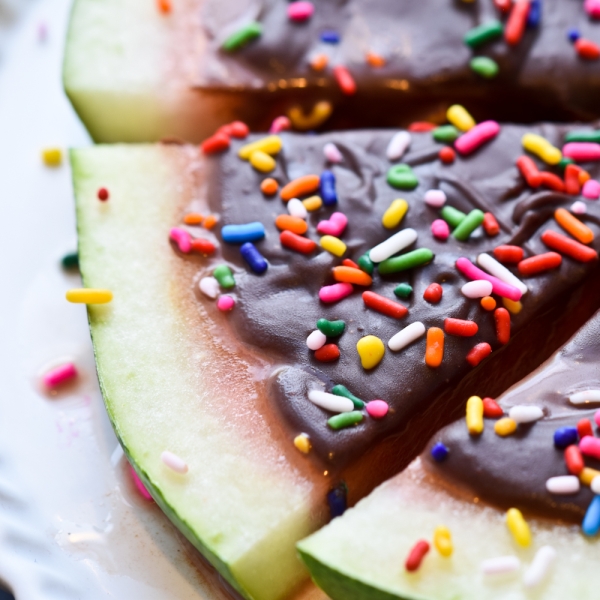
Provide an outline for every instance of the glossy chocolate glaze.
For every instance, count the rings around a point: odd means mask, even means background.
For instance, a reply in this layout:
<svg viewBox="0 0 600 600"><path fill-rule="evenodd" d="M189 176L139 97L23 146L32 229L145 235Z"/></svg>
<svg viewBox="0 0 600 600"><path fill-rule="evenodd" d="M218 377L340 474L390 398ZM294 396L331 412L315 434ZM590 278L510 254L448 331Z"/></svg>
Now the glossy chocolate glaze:
<svg viewBox="0 0 600 600"><path fill-rule="evenodd" d="M319 287L332 283L331 268L342 261L321 249L306 257L281 247L274 217L287 212L280 197L265 198L258 188L264 176L236 155L243 142L235 141L224 155L207 158L205 193L223 225L261 220L268 236L256 244L270 264L264 275L251 274L235 245L222 244L222 257L235 268L237 305L228 316L232 335L278 366L272 376L271 400L293 436L301 432L309 433L315 455L334 471L354 462L385 439L400 438L392 444L407 455L396 459L405 464L423 445L434 426L442 425L464 401L464 382L499 392L529 372L569 337L599 303L595 290L600 261L583 264L564 257L561 269L526 279L530 291L524 296L522 312L512 316L512 341L500 351L496 338L493 314L482 310L478 301L465 298L459 290L466 280L453 265L461 255L475 261L477 254L518 239L529 255L548 251L539 238L545 228L560 230L551 215L557 206L570 207L575 197L528 189L514 165L521 152L521 137L526 130L538 132L560 147L567 127L542 126L504 126L499 137L467 158L458 158L452 166L443 165L436 157L441 146L432 140L431 134L414 134L404 161L412 166L420 182L414 191L393 190L384 179L390 164L384 154L393 131L361 131L314 136L285 135L273 176L282 184L301 175L321 172L327 165L321 151L326 142L335 142L345 158L341 164L332 167L337 179L338 205L310 215L308 236L317 241L316 224L336 210L346 213L350 222L342 237L349 248L345 256L355 259L402 227L414 227L420 234L414 247L430 247L436 254L431 264L385 278L375 274L372 290L392 299L395 285L408 281L415 289L412 298L403 302L410 314L399 321L365 308L359 290L339 303L327 306L318 300ZM426 190L439 187L447 193L448 204L465 212L477 207L494 213L501 225L501 233L492 239L480 231L466 242L434 240L429 227L439 213L422 202ZM380 397L390 403L391 411L381 422L367 417L361 425L335 432L326 425L330 414L308 402L306 395L310 386L328 390L339 382L366 401ZM446 316L477 321L480 332L472 338L446 337L444 359L440 369L431 369L424 364L425 338L396 354L387 348L387 341L400 329L415 321L442 328ZM333 363L319 363L304 342L320 317L346 320L347 330L338 340L341 358ZM363 335L377 335L386 345L385 357L375 369L367 372L361 367L355 344ZM380 218L394 198L406 198L410 207L399 229L385 230ZM485 340L495 351L475 370L464 360L469 349ZM445 294L437 306L423 301L423 291L431 282L441 283ZM588 213L581 217L597 234L600 230L599 202L586 202ZM407 448L405 427L434 407ZM559 326L560 313L572 297L581 310ZM526 328L532 323L544 339L531 339ZM587 165L593 177L600 175L600 165ZM496 373L494 367L502 363L504 371ZM586 283L582 294L577 285ZM518 359L511 364L511 351Z"/></svg>
<svg viewBox="0 0 600 600"><path fill-rule="evenodd" d="M499 399L501 406L506 410L517 404L533 404L543 408L545 415L543 419L533 424L519 426L515 434L502 439L493 432L494 420L486 419L484 432L478 437L469 436L463 419L447 427L434 437L429 447L440 440L451 450L448 458L439 464L434 461L428 451L425 455L425 461L436 474L467 489L471 494L505 508L513 506L542 515L569 520L580 520L593 497L590 487L582 485L580 491L573 495L555 495L548 492L545 486L547 478L569 474L564 461L564 450L554 447L553 434L557 428L575 426L580 419L588 418L594 423L593 416L598 407L574 406L567 400L570 394L580 391L600 388L600 311L585 326L540 369ZM600 461L585 456L585 466L600 470Z"/></svg>
<svg viewBox="0 0 600 600"><path fill-rule="evenodd" d="M200 85L212 88L241 89L254 93L275 92L293 104L304 103L309 107L317 99L330 99L337 105L330 128L353 122L371 126L399 125L405 112L426 101L434 111L434 100L466 102L477 117L524 121L591 118L599 115L600 75L597 61L581 60L566 35L569 28L577 27L583 37L600 44L600 25L589 18L579 1L544 0L542 21L538 28L527 30L519 44L512 49L501 37L473 51L463 41L464 34L474 27L494 19L503 19L490 0L474 2L446 1L435 4L416 0L383 2L379 0L325 0L317 2L314 14L307 22L295 23L287 18L287 2L271 0L208 0L202 8L201 20L206 41L200 60L199 75ZM223 40L242 25L256 19L264 26L262 36L238 51L227 54L220 49ZM491 80L482 79L471 70L468 62L475 56L489 56L499 64L499 75ZM355 96L342 96L334 79L332 66L345 65L357 83L358 91ZM330 58L330 66L321 72L314 71L309 64L312 56L325 52ZM320 33L329 28L340 33L341 42L336 45L320 42ZM386 65L375 69L365 61L369 50L386 57Z"/></svg>

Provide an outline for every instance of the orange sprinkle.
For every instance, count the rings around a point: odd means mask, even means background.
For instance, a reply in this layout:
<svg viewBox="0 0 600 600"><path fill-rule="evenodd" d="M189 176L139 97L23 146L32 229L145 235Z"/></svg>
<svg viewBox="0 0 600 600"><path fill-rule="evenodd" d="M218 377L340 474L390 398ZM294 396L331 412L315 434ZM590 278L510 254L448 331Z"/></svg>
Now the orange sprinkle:
<svg viewBox="0 0 600 600"><path fill-rule="evenodd" d="M206 217L203 222L203 226L207 229L211 229L215 226L218 221L218 217L215 215L210 214Z"/></svg>
<svg viewBox="0 0 600 600"><path fill-rule="evenodd" d="M196 213L189 213L185 215L183 220L185 224L192 225L197 225L201 224L204 218L202 214Z"/></svg>
<svg viewBox="0 0 600 600"><path fill-rule="evenodd" d="M308 195L314 193L319 188L320 180L319 175L305 175L292 181L283 187L281 191L281 196L282 200L287 201L296 197Z"/></svg>
<svg viewBox="0 0 600 600"><path fill-rule="evenodd" d="M324 54L319 54L314 57L310 63L310 66L316 71L322 71L327 67L329 60L328 56Z"/></svg>
<svg viewBox="0 0 600 600"><path fill-rule="evenodd" d="M158 10L164 14L169 14L172 10L172 5L171 0L157 0L157 4Z"/></svg>
<svg viewBox="0 0 600 600"><path fill-rule="evenodd" d="M586 171L584 169L580 169L578 177L579 179L579 183L582 185L591 178L590 174Z"/></svg>
<svg viewBox="0 0 600 600"><path fill-rule="evenodd" d="M491 311L495 309L496 307L496 300L492 297L490 296L486 296L482 298L480 302L483 309L487 311Z"/></svg>
<svg viewBox="0 0 600 600"><path fill-rule="evenodd" d="M374 52L368 51L366 58L366 62L371 66L375 68L379 68L385 66L386 62L384 57Z"/></svg>
<svg viewBox="0 0 600 600"><path fill-rule="evenodd" d="M357 268L346 266L338 266L333 268L333 276L336 281L349 283L364 286L368 286L372 284L372 277L367 273Z"/></svg>
<svg viewBox="0 0 600 600"><path fill-rule="evenodd" d="M283 214L276 217L275 222L276 227L281 230L287 230L300 235L306 233L308 226L305 220L299 217L294 216L290 215Z"/></svg>
<svg viewBox="0 0 600 600"><path fill-rule="evenodd" d="M435 327L430 327L427 333L425 360L426 364L430 367L435 368L439 367L442 361L444 352L444 333L442 329Z"/></svg>
<svg viewBox="0 0 600 600"><path fill-rule="evenodd" d="M558 208L553 215L555 219L561 227L583 244L587 244L593 241L595 236L591 229L588 227L564 208Z"/></svg>
<svg viewBox="0 0 600 600"><path fill-rule="evenodd" d="M261 183L260 188L262 193L266 195L271 196L275 194L278 190L279 186L276 180L272 178L265 178Z"/></svg>

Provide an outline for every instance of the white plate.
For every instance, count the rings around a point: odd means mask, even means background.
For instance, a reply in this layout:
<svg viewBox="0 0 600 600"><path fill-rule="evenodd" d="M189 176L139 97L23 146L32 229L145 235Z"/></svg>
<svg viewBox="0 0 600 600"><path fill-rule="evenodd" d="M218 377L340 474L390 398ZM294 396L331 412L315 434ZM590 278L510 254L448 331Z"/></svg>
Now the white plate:
<svg viewBox="0 0 600 600"><path fill-rule="evenodd" d="M104 598L158 600L233 598L215 574L154 505L143 500L135 491L105 412L96 379L84 307L68 304L64 299L64 291L79 284L79 276L65 274L58 265L63 254L75 248L76 239L70 175L67 162L55 170L42 165L39 151L46 146L70 147L90 144L89 139L63 94L60 79L60 68L70 0L41 0L34 2L0 0L0 19L7 4L27 7L26 13L15 26L9 46L4 48L0 69L0 382L0 580L13 590L17 600L83 600ZM73 356L82 373L80 383L58 397L49 397L39 393L36 380L43 366L64 356ZM46 41L40 39L40 27L47 30Z"/></svg>

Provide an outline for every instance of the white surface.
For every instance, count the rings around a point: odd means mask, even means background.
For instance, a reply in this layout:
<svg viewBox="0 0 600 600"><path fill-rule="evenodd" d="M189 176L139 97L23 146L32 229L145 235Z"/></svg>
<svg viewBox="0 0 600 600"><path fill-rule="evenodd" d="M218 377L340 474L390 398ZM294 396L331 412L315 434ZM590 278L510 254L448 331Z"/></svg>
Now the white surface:
<svg viewBox="0 0 600 600"><path fill-rule="evenodd" d="M73 201L68 163L54 170L41 165L40 149L47 146L69 147L89 144L89 139L70 108L60 85L60 64L70 0L41 0L27 3L31 7L17 25L0 63L0 273L3 281L0 308L0 579L13 590L18 600L125 598L150 600L199 598L214 599L230 598L213 571L202 565L198 554L179 535L156 506L140 498L128 476L125 461L107 419L97 384L84 306L67 304L63 295L68 288L80 285L78 275L67 275L59 268L59 259L76 245ZM74 359L82 375L78 384L52 398L41 393L36 380L44 366L67 356ZM47 40L41 43L38 33L41 23L47 28Z"/></svg>

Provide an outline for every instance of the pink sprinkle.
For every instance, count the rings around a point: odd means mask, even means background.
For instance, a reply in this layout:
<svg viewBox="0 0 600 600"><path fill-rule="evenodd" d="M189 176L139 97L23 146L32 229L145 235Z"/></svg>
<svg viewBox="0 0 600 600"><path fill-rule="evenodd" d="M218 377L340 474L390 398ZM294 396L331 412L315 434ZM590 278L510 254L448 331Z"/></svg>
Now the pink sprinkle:
<svg viewBox="0 0 600 600"><path fill-rule="evenodd" d="M562 150L563 156L570 158L578 162L584 162L600 160L600 144L589 142L572 142L564 145Z"/></svg>
<svg viewBox="0 0 600 600"><path fill-rule="evenodd" d="M596 438L591 436L586 436L581 439L579 443L579 447L582 453L586 455L591 456L597 459L600 459L600 438Z"/></svg>
<svg viewBox="0 0 600 600"><path fill-rule="evenodd" d="M580 214L578 215L584 214L587 212L587 208L585 204L581 201L575 201L571 206L571 211L575 214Z"/></svg>
<svg viewBox="0 0 600 600"><path fill-rule="evenodd" d="M582 190L582 195L586 198L592 200L597 200L600 196L600 183L596 180L590 179L584 183Z"/></svg>
<svg viewBox="0 0 600 600"><path fill-rule="evenodd" d="M595 18L600 18L600 0L585 0L584 4L584 8L586 12L590 17Z"/></svg>
<svg viewBox="0 0 600 600"><path fill-rule="evenodd" d="M303 1L299 1L293 2L288 5L288 16L291 20L299 22L304 21L308 19L313 15L314 11L314 6L312 2L301 0Z"/></svg>
<svg viewBox="0 0 600 600"><path fill-rule="evenodd" d="M43 382L46 387L50 388L54 388L78 376L78 372L74 363L70 362L57 367L51 370L43 376Z"/></svg>
<svg viewBox="0 0 600 600"><path fill-rule="evenodd" d="M336 164L341 163L343 159L343 156L337 146L330 142L324 145L323 151L325 158L330 162Z"/></svg>
<svg viewBox="0 0 600 600"><path fill-rule="evenodd" d="M597 410L594 415L594 420L597 426L600 427L600 410Z"/></svg>
<svg viewBox="0 0 600 600"><path fill-rule="evenodd" d="M441 240L446 240L450 234L450 230L448 225L445 220L440 219L436 219L431 226L431 231L434 237Z"/></svg>
<svg viewBox="0 0 600 600"><path fill-rule="evenodd" d="M189 233L185 230L180 228L172 228L170 232L170 239L174 241L178 245L179 249L182 253L189 253L191 250L191 237Z"/></svg>
<svg viewBox="0 0 600 600"><path fill-rule="evenodd" d="M317 227L317 231L320 233L338 237L342 234L347 225L348 221L346 215L340 212L335 212L330 216L329 220L320 221Z"/></svg>
<svg viewBox="0 0 600 600"><path fill-rule="evenodd" d="M428 205L435 208L441 208L445 204L446 200L446 194L442 190L436 189L430 189L425 193L424 198L424 202Z"/></svg>
<svg viewBox="0 0 600 600"><path fill-rule="evenodd" d="M386 416L389 409L389 405L385 401L378 399L370 401L366 404L366 408L367 412L372 418L376 419L380 419Z"/></svg>
<svg viewBox="0 0 600 600"><path fill-rule="evenodd" d="M518 288L506 283L495 277L490 275L477 267L466 258L462 257L456 261L456 268L463 273L467 277L472 280L486 280L492 283L492 289L494 293L514 301L519 301L523 293Z"/></svg>
<svg viewBox="0 0 600 600"><path fill-rule="evenodd" d="M353 292L353 288L352 284L344 282L322 287L319 292L319 296L320 300L326 303L331 303L339 301L348 296Z"/></svg>
<svg viewBox="0 0 600 600"><path fill-rule="evenodd" d="M234 298L228 295L221 295L217 301L217 307L220 311L225 312L230 311L234 308L235 304Z"/></svg>
<svg viewBox="0 0 600 600"><path fill-rule="evenodd" d="M459 137L455 142L455 148L462 154L470 154L486 142L494 138L500 131L500 125L495 121L489 120L481 122Z"/></svg>
<svg viewBox="0 0 600 600"><path fill-rule="evenodd" d="M274 119L268 132L274 134L287 130L291 130L291 122L289 118L285 116L279 116Z"/></svg>
<svg viewBox="0 0 600 600"><path fill-rule="evenodd" d="M130 474L137 489L140 494L144 499L149 501L153 501L152 497L135 471L131 465L128 465Z"/></svg>

